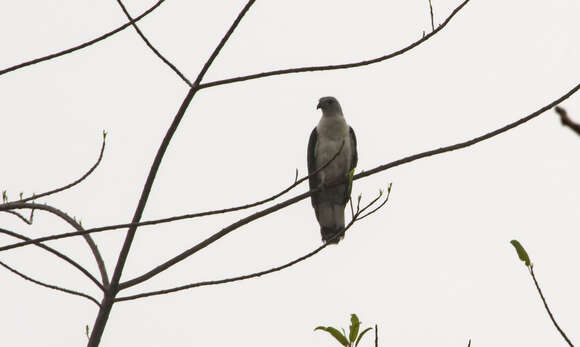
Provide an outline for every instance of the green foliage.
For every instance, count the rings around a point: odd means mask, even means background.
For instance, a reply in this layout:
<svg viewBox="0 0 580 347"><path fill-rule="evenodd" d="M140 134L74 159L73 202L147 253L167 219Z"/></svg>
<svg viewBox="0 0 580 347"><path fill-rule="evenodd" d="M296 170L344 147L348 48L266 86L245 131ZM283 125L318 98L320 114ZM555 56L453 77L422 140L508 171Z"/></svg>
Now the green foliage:
<svg viewBox="0 0 580 347"><path fill-rule="evenodd" d="M510 242L514 247L520 260L525 263L526 267L530 267L531 263L530 259L526 251L522 245L516 240L511 240Z"/></svg>
<svg viewBox="0 0 580 347"><path fill-rule="evenodd" d="M6 203L8 200L7 191L5 190L3 190L2 195L3 202Z"/></svg>
<svg viewBox="0 0 580 347"><path fill-rule="evenodd" d="M351 314L351 324L349 328L349 335L347 339L345 330L341 328L342 333L336 328L328 326L329 327L320 326L316 327L313 331L320 330L325 331L332 335L342 346L349 347L357 347L365 333L372 329L370 327L363 330L359 335L361 322L360 321L356 314Z"/></svg>

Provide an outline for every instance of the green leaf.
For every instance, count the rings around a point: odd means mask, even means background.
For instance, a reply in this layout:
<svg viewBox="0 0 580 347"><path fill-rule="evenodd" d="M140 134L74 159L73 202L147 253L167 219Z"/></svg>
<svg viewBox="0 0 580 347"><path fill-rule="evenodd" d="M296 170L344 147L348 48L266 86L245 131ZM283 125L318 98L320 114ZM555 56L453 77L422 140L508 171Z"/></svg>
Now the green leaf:
<svg viewBox="0 0 580 347"><path fill-rule="evenodd" d="M5 190L3 190L2 194L3 202L7 202L8 198L7 195L7 191Z"/></svg>
<svg viewBox="0 0 580 347"><path fill-rule="evenodd" d="M327 332L333 336L336 340L344 346L346 347L349 343L345 336L336 329L332 327L327 327L319 326L314 329L314 331L318 330L322 330Z"/></svg>
<svg viewBox="0 0 580 347"><path fill-rule="evenodd" d="M106 139L107 133L104 129L103 132L103 139Z"/></svg>
<svg viewBox="0 0 580 347"><path fill-rule="evenodd" d="M367 332L373 328L370 327L361 332L360 336L359 334L357 341L356 339L355 347L358 346L358 345L362 338L366 333Z"/></svg>
<svg viewBox="0 0 580 347"><path fill-rule="evenodd" d="M531 263L528 255L526 251L520 243L516 240L511 240L510 242L514 247L515 248L519 258L522 262L524 262L527 267L529 267Z"/></svg>
<svg viewBox="0 0 580 347"><path fill-rule="evenodd" d="M354 342L358 335L359 330L360 326L360 321L357 316L356 314L351 314L351 322L349 334L349 339L351 344Z"/></svg>

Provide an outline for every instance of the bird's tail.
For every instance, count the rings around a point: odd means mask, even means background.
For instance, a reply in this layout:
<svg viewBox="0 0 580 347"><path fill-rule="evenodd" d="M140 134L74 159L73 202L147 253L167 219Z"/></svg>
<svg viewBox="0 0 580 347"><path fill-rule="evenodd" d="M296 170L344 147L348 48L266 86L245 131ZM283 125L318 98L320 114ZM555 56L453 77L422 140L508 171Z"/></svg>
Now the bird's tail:
<svg viewBox="0 0 580 347"><path fill-rule="evenodd" d="M321 227L321 235L324 242L325 243L334 244L338 244L340 240L344 237L344 227L334 228L325 227Z"/></svg>

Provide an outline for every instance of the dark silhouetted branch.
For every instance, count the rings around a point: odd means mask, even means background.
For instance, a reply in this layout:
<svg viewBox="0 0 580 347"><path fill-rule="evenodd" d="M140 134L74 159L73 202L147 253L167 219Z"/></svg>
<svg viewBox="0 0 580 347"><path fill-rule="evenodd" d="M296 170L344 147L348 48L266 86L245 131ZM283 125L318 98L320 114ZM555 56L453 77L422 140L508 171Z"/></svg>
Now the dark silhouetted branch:
<svg viewBox="0 0 580 347"><path fill-rule="evenodd" d="M109 32L94 39L81 44L59 52L18 64L11 67L0 70L0 75L17 70L21 68L56 58L73 52L92 45L109 37L125 29L131 25L131 24L140 20L149 14L166 0L159 0L158 2L146 11L137 17L132 21L125 24L121 26L116 29Z"/></svg>
<svg viewBox="0 0 580 347"><path fill-rule="evenodd" d="M242 9L228 30L204 65L182 103L163 139L150 169L132 220L132 224L136 224L140 222L145 207L158 170L164 155L174 134L176 131L188 107L199 88L200 83L213 62L244 16L256 0L250 0ZM123 269L137 229L138 227L134 226L129 228L119 255L111 280L109 288L106 293L100 310L95 322L88 344L89 347L94 347L98 346L116 296L119 289L119 284Z"/></svg>
<svg viewBox="0 0 580 347"><path fill-rule="evenodd" d="M435 30L434 25L434 17L432 4L431 0L429 0L430 15L432 30L433 31Z"/></svg>
<svg viewBox="0 0 580 347"><path fill-rule="evenodd" d="M283 265L266 270L246 275L229 278L220 280L199 282L168 289L155 291L117 298L115 301L125 301L152 296L167 294L188 289L204 286L215 285L239 281L262 276L268 274L280 271L305 260L315 255L331 244L334 239L338 238L342 235L356 222L360 220L358 217L362 212L374 204L375 204L378 199L374 199L361 210L356 213L354 217L345 228L344 230L331 237L327 243L304 255ZM125 284L120 284L123 289Z"/></svg>
<svg viewBox="0 0 580 347"><path fill-rule="evenodd" d="M557 106L556 105L555 110L559 115L561 119L562 124L569 127L575 132L579 135L580 135L580 124L578 123L573 122L569 117L565 109L561 107Z"/></svg>
<svg viewBox="0 0 580 347"><path fill-rule="evenodd" d="M168 60L154 47L136 24L121 0L117 0L117 1L127 18L131 21L134 28L138 34L149 48L153 51L154 54L158 57L178 75L188 86L192 87L192 83L185 77L177 67Z"/></svg>
<svg viewBox="0 0 580 347"><path fill-rule="evenodd" d="M27 218L15 211L8 210L6 211L2 211L4 212L15 215L25 223L29 225L32 225L33 215L34 209L31 209L31 211L30 218Z"/></svg>
<svg viewBox="0 0 580 347"><path fill-rule="evenodd" d="M212 87L220 85L234 83L272 76L295 73L319 71L323 71L352 68L369 65L384 61L400 55L418 46L432 37L442 30L451 20L470 0L466 0L456 7L443 23L430 33L424 36L419 40L395 52L376 58L358 62L341 64L335 65L317 66L294 68L278 70L237 77L204 83L198 86L200 89Z"/></svg>
<svg viewBox="0 0 580 347"><path fill-rule="evenodd" d="M103 286L90 272L73 260L67 256L56 250L50 247L40 243L36 243L35 245L55 255L68 263L80 271L87 277L97 285L100 289L104 290ZM30 240L30 238L24 236L14 232L1 228L0 229L0 233L2 233L23 240Z"/></svg>
<svg viewBox="0 0 580 347"><path fill-rule="evenodd" d="M548 306L544 296L538 283L535 276L533 269L533 264L530 264L529 269L531 275L533 279L535 285L543 303L546 310L552 322L560 334L565 340L568 344L569 346L574 347L570 340L569 339L564 332L557 323L553 315Z"/></svg>
<svg viewBox="0 0 580 347"><path fill-rule="evenodd" d="M580 89L580 84L578 84L564 95L553 101L527 116L496 130L470 140L441 148L424 152L401 159L395 161L358 174L354 176L354 179L360 179L391 168L423 158L468 147L475 144L491 138L516 127L533 119L567 99Z"/></svg>
<svg viewBox="0 0 580 347"><path fill-rule="evenodd" d="M48 284L34 279L20 272L8 265L0 261L0 265L17 275L24 279L44 287L52 289L66 293L78 296L83 297L91 301L100 307L100 303L96 299L89 295L84 293L72 290L54 285Z"/></svg>
<svg viewBox="0 0 580 347"><path fill-rule="evenodd" d="M6 204L0 206L0 212L14 213L15 212L7 209L29 209L33 211L36 209L48 212L60 218L70 225L79 232L83 232L84 230L81 224L71 217L65 212L52 206L44 204L32 203L16 201ZM92 252L100 272L104 287L107 287L109 283L108 277L104 261L100 253L96 244L90 235L86 233L82 234L82 235ZM23 243L34 244L38 244L38 242L32 239L29 239ZM32 219L32 212L31 214L31 221Z"/></svg>

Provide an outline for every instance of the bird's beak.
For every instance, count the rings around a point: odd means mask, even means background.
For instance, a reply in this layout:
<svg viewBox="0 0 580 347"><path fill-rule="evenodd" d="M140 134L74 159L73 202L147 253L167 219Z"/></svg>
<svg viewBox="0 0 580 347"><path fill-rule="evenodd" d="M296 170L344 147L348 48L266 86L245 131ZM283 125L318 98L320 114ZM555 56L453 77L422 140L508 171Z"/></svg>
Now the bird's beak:
<svg viewBox="0 0 580 347"><path fill-rule="evenodd" d="M320 101L317 105L316 109L320 109L321 108L321 104Z"/></svg>

